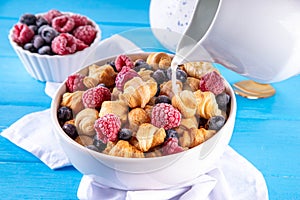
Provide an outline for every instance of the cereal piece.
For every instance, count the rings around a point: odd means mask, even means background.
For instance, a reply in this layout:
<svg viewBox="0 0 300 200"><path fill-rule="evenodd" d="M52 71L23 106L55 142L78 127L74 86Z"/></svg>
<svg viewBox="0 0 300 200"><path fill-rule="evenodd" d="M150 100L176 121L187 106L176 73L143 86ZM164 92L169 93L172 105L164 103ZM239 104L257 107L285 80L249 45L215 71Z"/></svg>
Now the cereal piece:
<svg viewBox="0 0 300 200"><path fill-rule="evenodd" d="M196 98L192 91L184 90L173 96L172 101L172 105L179 110L183 117L184 118L189 118L194 116L196 112L197 104Z"/></svg>
<svg viewBox="0 0 300 200"><path fill-rule="evenodd" d="M66 33L72 31L75 26L75 22L74 22L73 18L69 17L71 16L65 15L60 15L62 16L58 16L53 19L52 20L52 27L57 31L61 33Z"/></svg>
<svg viewBox="0 0 300 200"><path fill-rule="evenodd" d="M83 92L82 101L83 103L86 108L94 108L99 109L104 101L112 100L111 99L111 94L109 89L100 85L96 86L98 87L94 87L87 90Z"/></svg>
<svg viewBox="0 0 300 200"><path fill-rule="evenodd" d="M117 75L115 81L116 86L118 90L123 91L124 86L127 81L130 80L135 77L139 76L138 73L129 67L124 66L121 70Z"/></svg>
<svg viewBox="0 0 300 200"><path fill-rule="evenodd" d="M128 114L128 116L129 128L133 130L133 131L137 131L140 125L144 123L150 123L151 119L150 118L144 109L140 108L133 108Z"/></svg>
<svg viewBox="0 0 300 200"><path fill-rule="evenodd" d="M129 57L126 55L120 55L116 57L115 62L115 66L118 72L120 72L123 67L126 66L130 68L133 68L134 66L134 64L130 57Z"/></svg>
<svg viewBox="0 0 300 200"><path fill-rule="evenodd" d="M157 148L154 148L150 151L144 153L145 157L148 158L158 157L163 156L161 150L161 148L159 147L155 147Z"/></svg>
<svg viewBox="0 0 300 200"><path fill-rule="evenodd" d="M144 152L148 151L149 149L157 146L163 143L166 136L165 130L162 128L158 128L149 123L144 123L140 125L136 134L136 138L138 142L138 149Z"/></svg>
<svg viewBox="0 0 300 200"><path fill-rule="evenodd" d="M93 144L93 138L85 135L78 135L80 136L76 137L75 141L80 144L84 146L88 146Z"/></svg>
<svg viewBox="0 0 300 200"><path fill-rule="evenodd" d="M95 121L94 127L96 131L97 135L97 139L101 140L105 145L108 141L110 141L115 142L118 138L118 133L120 129L121 125L121 121L120 121L119 117L114 114L107 114L99 118Z"/></svg>
<svg viewBox="0 0 300 200"><path fill-rule="evenodd" d="M125 102L119 101L104 101L102 104L99 114L99 117L102 117L107 114L111 113L117 115L120 119L123 125L124 124L127 122L128 109L129 111L128 107Z"/></svg>
<svg viewBox="0 0 300 200"><path fill-rule="evenodd" d="M84 106L82 100L82 96L84 92L82 91L78 91L71 93L67 92L63 94L62 100L61 102L61 106L66 106L72 109L73 113L73 117L74 116L83 109L84 109Z"/></svg>
<svg viewBox="0 0 300 200"><path fill-rule="evenodd" d="M151 81L144 82L141 78L137 77L134 77L134 78L126 82L124 86L124 91L123 93L119 95L120 100L121 100L127 103L127 105L131 108L139 107L144 108L151 98L156 94L157 86L155 82Z"/></svg>
<svg viewBox="0 0 300 200"><path fill-rule="evenodd" d="M200 79L203 75L209 72L215 71L219 73L217 69L209 62L191 62L183 64L183 69L188 75L189 76Z"/></svg>
<svg viewBox="0 0 300 200"><path fill-rule="evenodd" d="M216 95L220 94L225 90L225 86L223 78L217 72L213 71L208 73L201 77L199 85L200 90L204 92L207 91L209 91L215 94Z"/></svg>
<svg viewBox="0 0 300 200"><path fill-rule="evenodd" d="M158 104L157 104L153 107L151 115L151 123L157 127L166 129L166 130L177 127L179 126L181 119L181 113L175 108L171 105L166 103L160 103Z"/></svg>
<svg viewBox="0 0 300 200"><path fill-rule="evenodd" d="M155 52L148 55L146 62L150 65L151 65L154 70L161 69L166 69L171 66L171 61L172 61L171 57L167 54L163 52L159 52L157 53Z"/></svg>
<svg viewBox="0 0 300 200"><path fill-rule="evenodd" d="M85 76L81 74L77 73L74 74L69 76L68 77L66 83L67 91L69 92L82 91L86 89L85 85L83 84L83 80Z"/></svg>
<svg viewBox="0 0 300 200"><path fill-rule="evenodd" d="M12 40L18 44L18 45L22 46L27 43L31 41L31 40L34 36L35 35L33 30L31 30L26 24L22 24L21 23L14 25L12 35Z"/></svg>
<svg viewBox="0 0 300 200"><path fill-rule="evenodd" d="M85 26L80 26L76 28L73 32L73 35L78 39L82 41L87 45L90 45L94 40L97 34L97 30L93 26L89 25L83 25Z"/></svg>
<svg viewBox="0 0 300 200"><path fill-rule="evenodd" d="M78 134L80 135L82 134L87 135L91 137L95 135L96 132L95 131L94 126L95 122L98 117L98 111L95 109L91 108L87 108L82 110L76 115L75 121L75 125L77 128Z"/></svg>
<svg viewBox="0 0 300 200"><path fill-rule="evenodd" d="M119 100L119 95L123 92L119 91L116 87L114 87L112 92L111 95L111 100L114 101Z"/></svg>
<svg viewBox="0 0 300 200"><path fill-rule="evenodd" d="M53 52L59 55L63 55L72 54L76 51L76 44L75 37L72 35L68 33L62 33L56 37L52 40L51 47Z"/></svg>
<svg viewBox="0 0 300 200"><path fill-rule="evenodd" d="M217 132L214 130L207 130L203 128L197 129L198 128L193 128L188 131L184 131L183 135L179 138L179 142L182 147L185 147L192 148L204 142L214 135Z"/></svg>
<svg viewBox="0 0 300 200"><path fill-rule="evenodd" d="M168 155L182 152L183 151L185 150L180 146L179 147L178 140L177 138L169 138L164 144L162 148L162 154L164 155Z"/></svg>
<svg viewBox="0 0 300 200"><path fill-rule="evenodd" d="M191 90L193 92L197 91L199 88L200 80L196 78L192 77L187 77L187 81L185 82L184 87L183 89L186 90Z"/></svg>
<svg viewBox="0 0 300 200"><path fill-rule="evenodd" d="M172 82L171 80L169 81L164 83L160 85L160 94L161 94L168 96L171 100L172 99L174 95L174 91L172 89ZM178 81L176 81L177 91L180 92L182 91L183 86L182 82Z"/></svg>
<svg viewBox="0 0 300 200"><path fill-rule="evenodd" d="M107 150L104 151L107 152L108 155L121 157L134 158L144 158L144 154L133 146L127 141L121 140L119 140L109 151Z"/></svg>
<svg viewBox="0 0 300 200"><path fill-rule="evenodd" d="M147 81L151 79L152 79L152 77L153 71L151 70L147 70L144 68L142 68L138 73L138 74L142 79L143 81Z"/></svg>
<svg viewBox="0 0 300 200"><path fill-rule="evenodd" d="M199 90L195 92L194 91L195 98L196 96L197 105L197 109L196 114L203 118L208 119L214 116L216 116L221 115L221 111L218 107L218 105L216 101L215 96L212 92L202 92Z"/></svg>
<svg viewBox="0 0 300 200"><path fill-rule="evenodd" d="M94 79L97 80L93 83L96 84L102 83L107 87L112 87L115 83L116 76L117 74L114 70L110 65L107 65L99 66L95 64L94 64L88 67L89 72L88 73L87 80L84 80L84 83L88 85L86 82L88 82L95 81L90 79Z"/></svg>
<svg viewBox="0 0 300 200"><path fill-rule="evenodd" d="M181 122L179 127L182 129L188 130L192 128L198 128L198 121L196 116L192 116L194 117L187 118L183 118L182 117Z"/></svg>

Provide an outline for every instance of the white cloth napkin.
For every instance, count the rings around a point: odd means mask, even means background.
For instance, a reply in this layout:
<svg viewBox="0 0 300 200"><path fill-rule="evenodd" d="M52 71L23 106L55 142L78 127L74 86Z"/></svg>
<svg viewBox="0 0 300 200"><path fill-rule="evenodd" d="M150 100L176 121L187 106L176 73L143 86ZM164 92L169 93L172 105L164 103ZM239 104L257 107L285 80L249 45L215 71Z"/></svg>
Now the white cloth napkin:
<svg viewBox="0 0 300 200"><path fill-rule="evenodd" d="M166 190L151 190L125 191L107 187L94 181L93 176L83 176L77 194L79 199L85 200L102 199L126 200L147 199L153 199L157 200L164 199L180 200L207 199L258 199L263 200L268 199L268 192L265 181L262 175L254 166L228 146L224 154L217 164L214 169L190 182L184 184L174 188L170 188ZM57 169L71 164L64 152L56 140L55 133L52 126L50 116L50 108L46 110L29 114L24 116L2 132L1 135L9 140L13 143L34 155L47 165L50 169ZM115 35L108 39L104 40L100 43L95 53L88 58L87 62L124 53L142 51L134 43L119 35ZM59 85L58 83L46 83L45 93L51 97L53 97Z"/></svg>

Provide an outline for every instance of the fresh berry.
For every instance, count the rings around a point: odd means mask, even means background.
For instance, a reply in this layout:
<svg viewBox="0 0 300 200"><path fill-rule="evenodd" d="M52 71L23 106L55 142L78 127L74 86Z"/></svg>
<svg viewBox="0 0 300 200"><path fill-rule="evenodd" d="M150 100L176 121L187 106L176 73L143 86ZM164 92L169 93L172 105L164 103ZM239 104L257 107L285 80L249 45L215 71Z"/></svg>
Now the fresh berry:
<svg viewBox="0 0 300 200"><path fill-rule="evenodd" d="M74 140L74 138L75 140L77 136L78 138L78 133L75 125L71 124L64 124L62 128L65 133Z"/></svg>
<svg viewBox="0 0 300 200"><path fill-rule="evenodd" d="M181 115L179 111L170 104L164 103L161 103L157 104L153 107L151 115L151 123L155 126L160 128L162 127L167 130L173 128L178 127L181 121Z"/></svg>
<svg viewBox="0 0 300 200"><path fill-rule="evenodd" d="M166 142L169 138L177 138L178 140L179 136L176 130L172 129L168 129L170 130L166 130L166 139L165 137Z"/></svg>
<svg viewBox="0 0 300 200"><path fill-rule="evenodd" d="M57 17L63 15L60 11L53 9L51 10L49 10L45 15L44 13L43 18L49 23L47 24L51 24L52 20Z"/></svg>
<svg viewBox="0 0 300 200"><path fill-rule="evenodd" d="M82 98L83 103L86 108L94 108L99 109L104 101L112 100L111 99L111 93L109 89L105 87L101 86L96 86L98 87L91 88L87 90L83 93Z"/></svg>
<svg viewBox="0 0 300 200"><path fill-rule="evenodd" d="M133 69L137 72L138 72L142 69L148 70L152 70L152 67L145 61L141 59L137 60L136 60L134 64L134 68Z"/></svg>
<svg viewBox="0 0 300 200"><path fill-rule="evenodd" d="M227 107L229 102L230 102L230 97L227 93L223 92L223 93L216 95L216 101L218 105L219 109L224 110L222 111L227 111Z"/></svg>
<svg viewBox="0 0 300 200"><path fill-rule="evenodd" d="M74 21L75 23L75 27L87 25L90 23L87 17L81 15L75 14L70 16Z"/></svg>
<svg viewBox="0 0 300 200"><path fill-rule="evenodd" d="M121 71L124 66L126 66L130 68L133 68L134 66L133 62L132 62L131 58L126 55L118 55L120 56L116 57L115 64L117 71Z"/></svg>
<svg viewBox="0 0 300 200"><path fill-rule="evenodd" d="M172 137L167 140L166 141L163 146L162 149L163 156L164 155L168 155L178 153L184 151L184 150L180 145L179 147L178 140L178 139L174 137Z"/></svg>
<svg viewBox="0 0 300 200"><path fill-rule="evenodd" d="M78 39L82 41L87 45L90 45L94 40L96 36L97 32L97 31L93 26L89 25L84 25L86 26L80 26L76 28L73 32L73 35Z"/></svg>
<svg viewBox="0 0 300 200"><path fill-rule="evenodd" d="M113 142L117 140L118 138L118 133L120 129L121 125L121 121L120 121L119 117L113 114L107 114L102 117L98 118L95 122L94 127L96 131L97 135L97 138L106 144L109 141Z"/></svg>
<svg viewBox="0 0 300 200"><path fill-rule="evenodd" d="M43 46L38 49L38 53L41 55L52 55L52 51L50 46L46 45L44 46Z"/></svg>
<svg viewBox="0 0 300 200"><path fill-rule="evenodd" d="M43 17L41 16L37 16L36 19L36 25L38 28L44 25L48 25L48 24L47 20Z"/></svg>
<svg viewBox="0 0 300 200"><path fill-rule="evenodd" d="M25 24L17 23L19 24L14 25L13 30L12 37L13 41L17 43L18 45L22 46L27 43L31 41L35 34L33 30L32 30Z"/></svg>
<svg viewBox="0 0 300 200"><path fill-rule="evenodd" d="M64 55L71 54L75 52L77 47L76 46L76 41L74 36L70 34L66 33L61 33L61 34L54 38L51 44L52 51L57 54L60 55Z"/></svg>
<svg viewBox="0 0 300 200"><path fill-rule="evenodd" d="M98 150L98 151L102 152L106 147L106 144L105 144L100 140L98 138L97 134L96 134L93 139L93 144Z"/></svg>
<svg viewBox="0 0 300 200"><path fill-rule="evenodd" d="M156 70L152 75L152 76L158 84L160 84L166 81L168 81L167 75L166 74L164 70L160 69Z"/></svg>
<svg viewBox="0 0 300 200"><path fill-rule="evenodd" d="M217 95L223 92L225 89L224 81L222 77L217 72L213 71L208 73L201 77L199 85L199 89L204 92L207 91L209 91Z"/></svg>
<svg viewBox="0 0 300 200"><path fill-rule="evenodd" d="M33 38L33 42L32 40L33 46L37 49L38 49L44 45L45 41L40 35L35 35Z"/></svg>
<svg viewBox="0 0 300 200"><path fill-rule="evenodd" d="M57 116L58 120L61 124L62 121L62 124L69 120L71 120L73 117L72 109L68 107L64 106L63 106L59 108L57 112Z"/></svg>
<svg viewBox="0 0 300 200"><path fill-rule="evenodd" d="M36 16L32 14L25 14L21 16L19 21L22 23L27 25L28 26L37 24L36 23Z"/></svg>
<svg viewBox="0 0 300 200"><path fill-rule="evenodd" d="M78 73L68 76L66 83L67 91L72 93L73 92L78 91L82 91L86 89L85 85L84 85L83 81L85 77L84 75Z"/></svg>
<svg viewBox="0 0 300 200"><path fill-rule="evenodd" d="M45 26L39 27L41 28L37 31L40 32L41 37L45 40L46 43L50 44L55 37L59 34L56 30L51 27L47 25L43 25Z"/></svg>
<svg viewBox="0 0 300 200"><path fill-rule="evenodd" d="M132 131L129 129L124 128L120 130L118 134L118 139L123 140L127 140L127 141L131 139L132 135Z"/></svg>
<svg viewBox="0 0 300 200"><path fill-rule="evenodd" d="M171 100L168 96L164 95L162 95L158 96L155 100L155 104L162 103L164 103L171 104Z"/></svg>
<svg viewBox="0 0 300 200"><path fill-rule="evenodd" d="M72 31L75 26L75 22L74 22L73 18L69 17L71 16L66 15L62 15L62 16L55 17L52 21L52 27L57 31L61 33L66 33Z"/></svg>
<svg viewBox="0 0 300 200"><path fill-rule="evenodd" d="M220 130L223 126L225 122L225 118L222 116L214 116L212 117L208 120L207 125L209 130L216 130L216 131Z"/></svg>
<svg viewBox="0 0 300 200"><path fill-rule="evenodd" d="M29 51L33 53L37 52L37 50L34 46L33 43L26 43L23 47L24 49Z"/></svg>
<svg viewBox="0 0 300 200"><path fill-rule="evenodd" d="M132 69L128 67L123 67L121 71L117 74L115 81L116 87L118 90L123 91L124 86L126 82L134 77L135 77L139 76L137 72Z"/></svg>

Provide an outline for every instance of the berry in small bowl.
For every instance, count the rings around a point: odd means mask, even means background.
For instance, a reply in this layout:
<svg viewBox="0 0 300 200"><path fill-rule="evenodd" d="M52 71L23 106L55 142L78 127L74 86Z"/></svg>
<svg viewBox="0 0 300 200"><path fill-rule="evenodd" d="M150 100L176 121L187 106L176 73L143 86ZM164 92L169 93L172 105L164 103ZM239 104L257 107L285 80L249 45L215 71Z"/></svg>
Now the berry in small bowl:
<svg viewBox="0 0 300 200"><path fill-rule="evenodd" d="M18 21L12 28L9 35L9 41L29 74L34 78L40 81L62 82L64 80L71 74L76 71L85 64L86 58L94 50L101 38L101 31L99 27L94 21L83 15L67 12L62 12L58 10L49 10L49 12L37 14L23 14Z"/></svg>

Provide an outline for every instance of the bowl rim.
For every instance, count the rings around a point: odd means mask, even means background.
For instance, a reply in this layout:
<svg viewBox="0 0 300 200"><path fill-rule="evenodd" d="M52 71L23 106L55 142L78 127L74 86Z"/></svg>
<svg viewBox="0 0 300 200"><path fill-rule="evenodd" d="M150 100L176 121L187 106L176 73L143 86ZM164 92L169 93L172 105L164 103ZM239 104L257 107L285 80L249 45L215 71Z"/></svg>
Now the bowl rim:
<svg viewBox="0 0 300 200"><path fill-rule="evenodd" d="M236 99L233 89L227 80L221 75L225 82L226 89L226 93L230 94L231 100L230 107L230 111L226 122L221 129L216 132L213 136L204 142L194 147L184 151L174 154L167 155L163 156L150 157L138 158L132 158L113 156L109 155L89 149L82 145L77 142L68 136L62 129L58 122L57 115L57 110L61 100L62 94L66 92L66 88L65 84L66 80L61 83L55 94L53 98L52 97L50 112L51 110L51 120L55 127L55 134L59 134L69 143L73 146L100 159L102 157L106 159L113 159L117 161L132 162L130 163L139 162L146 162L160 160L165 158L163 157L169 157L167 158L182 156L191 152L197 151L205 145L205 143L213 138L217 137L217 135L220 131L225 129L231 125L227 121L235 121L236 115L237 106ZM107 63L107 61L115 60L116 56L111 56L111 57L100 59L93 62L93 64L102 63ZM141 55L146 56L152 52L142 52L138 53L125 54L129 56L135 56L140 57ZM79 73L86 73L88 66L93 65L90 64L83 67L72 74ZM204 157L200 159L205 159L210 153L214 148L209 148L209 150ZM220 138L217 138L214 147L219 143ZM232 133L224 133L228 134L232 135ZM173 55L172 53L168 55ZM64 147L61 148L64 149Z"/></svg>
<svg viewBox="0 0 300 200"><path fill-rule="evenodd" d="M19 23L21 23L19 21L13 25L9 31L8 38L12 47L20 52L22 52L27 55L30 56L34 56L38 58L42 58L53 59L62 58L62 57L66 58L79 55L86 51L87 50L92 49L98 45L102 37L102 31L99 25L93 20L87 16L79 13L75 13L66 11L60 11L61 13L71 15L80 15L85 17L90 21L97 31L96 37L95 37L93 42L86 48L82 50L76 52L72 54L62 55L54 54L56 55L42 55L37 53L33 53L29 51L24 49L19 45L15 42L13 41L12 37L14 26ZM44 12L42 13L37 13L33 15L38 16L48 13L46 12Z"/></svg>

